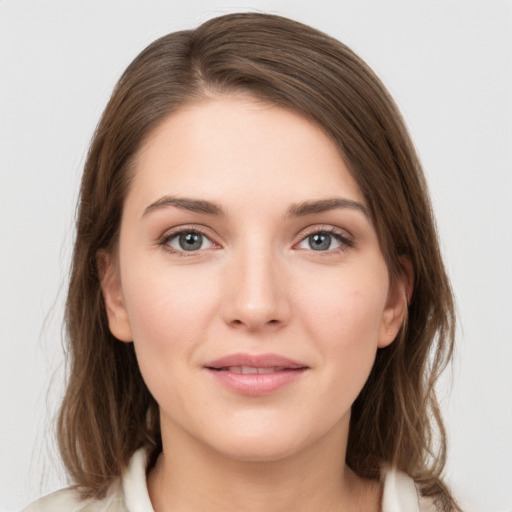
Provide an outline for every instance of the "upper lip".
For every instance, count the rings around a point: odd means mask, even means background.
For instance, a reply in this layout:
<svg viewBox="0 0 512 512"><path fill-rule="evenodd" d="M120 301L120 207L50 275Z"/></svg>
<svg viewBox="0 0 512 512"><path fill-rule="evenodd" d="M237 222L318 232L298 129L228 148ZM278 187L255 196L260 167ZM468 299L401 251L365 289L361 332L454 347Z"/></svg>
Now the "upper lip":
<svg viewBox="0 0 512 512"><path fill-rule="evenodd" d="M267 353L269 354L251 354L238 353L225 356L205 364L205 368L218 369L233 367L274 368L292 369L307 368L307 365L277 354Z"/></svg>

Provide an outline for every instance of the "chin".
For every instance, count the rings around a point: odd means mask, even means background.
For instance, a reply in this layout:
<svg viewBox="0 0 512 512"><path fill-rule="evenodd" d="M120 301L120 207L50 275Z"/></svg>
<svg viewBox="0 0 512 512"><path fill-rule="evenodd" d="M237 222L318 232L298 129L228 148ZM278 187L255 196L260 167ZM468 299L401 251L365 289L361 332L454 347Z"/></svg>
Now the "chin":
<svg viewBox="0 0 512 512"><path fill-rule="evenodd" d="M233 429L222 429L211 431L207 444L216 451L233 460L252 462L269 462L283 460L292 456L306 449L309 445L314 444L317 439L323 437L323 432L313 432L299 428L295 425L274 422L270 425L252 425L246 429L241 426Z"/></svg>
<svg viewBox="0 0 512 512"><path fill-rule="evenodd" d="M273 462L288 459L302 449L301 443L293 443L288 440L276 440L275 438L271 440L264 436L252 439L246 439L232 440L229 445L220 450L225 456L231 459L243 462Z"/></svg>

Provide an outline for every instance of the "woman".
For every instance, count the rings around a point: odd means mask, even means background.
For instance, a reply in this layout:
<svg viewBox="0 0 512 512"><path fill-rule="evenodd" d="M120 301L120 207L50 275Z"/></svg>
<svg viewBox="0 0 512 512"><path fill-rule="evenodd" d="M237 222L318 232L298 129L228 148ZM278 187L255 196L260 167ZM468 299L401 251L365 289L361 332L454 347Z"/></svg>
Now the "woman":
<svg viewBox="0 0 512 512"><path fill-rule="evenodd" d="M435 381L452 354L454 327L453 300L440 254L423 173L397 108L373 72L344 45L309 27L281 17L259 14L235 14L212 19L195 30L173 33L154 42L137 57L121 77L95 133L83 175L66 317L70 344L70 377L59 420L60 452L76 486L41 499L26 510L155 510L362 510L366 511L459 510L440 477L445 461L445 435L434 391Z"/></svg>

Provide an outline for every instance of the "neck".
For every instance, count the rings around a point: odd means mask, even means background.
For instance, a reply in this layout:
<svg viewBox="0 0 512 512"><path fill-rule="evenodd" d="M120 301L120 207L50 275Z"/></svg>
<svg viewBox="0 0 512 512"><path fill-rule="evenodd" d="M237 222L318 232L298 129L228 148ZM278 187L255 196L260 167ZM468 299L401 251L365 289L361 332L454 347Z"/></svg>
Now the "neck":
<svg viewBox="0 0 512 512"><path fill-rule="evenodd" d="M167 435L163 432L163 451L148 477L148 489L155 512L211 510L259 512L304 511L319 510L326 511L357 511L378 512L381 491L379 482L363 480L352 472L344 463L348 425L327 434L313 445L288 456L275 460L255 461L239 460L226 456L195 440L189 438L185 432L175 429Z"/></svg>

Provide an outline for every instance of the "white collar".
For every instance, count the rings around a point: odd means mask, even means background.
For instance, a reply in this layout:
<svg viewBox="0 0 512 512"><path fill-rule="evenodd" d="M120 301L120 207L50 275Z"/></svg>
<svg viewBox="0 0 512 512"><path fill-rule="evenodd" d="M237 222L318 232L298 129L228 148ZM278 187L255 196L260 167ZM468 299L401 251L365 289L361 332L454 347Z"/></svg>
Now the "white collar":
<svg viewBox="0 0 512 512"><path fill-rule="evenodd" d="M126 471L123 476L122 482L126 506L129 512L154 512L148 493L146 477L147 453L145 449L140 449L135 452L130 461ZM384 486L382 504L382 512L420 512L417 491L414 482L408 475L392 469L386 469L383 473L383 482Z"/></svg>
<svg viewBox="0 0 512 512"><path fill-rule="evenodd" d="M154 512L149 496L146 477L147 456L147 452L143 447L134 453L122 478L122 483L125 499L126 508L131 512Z"/></svg>
<svg viewBox="0 0 512 512"><path fill-rule="evenodd" d="M406 474L395 469L384 469L382 479L384 485L382 501L382 512L420 512L420 507L418 499L418 493L414 482L412 478Z"/></svg>

